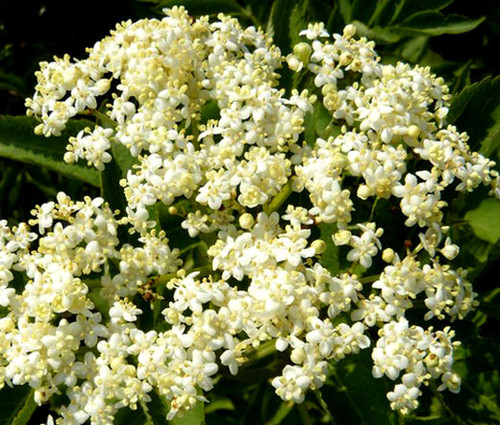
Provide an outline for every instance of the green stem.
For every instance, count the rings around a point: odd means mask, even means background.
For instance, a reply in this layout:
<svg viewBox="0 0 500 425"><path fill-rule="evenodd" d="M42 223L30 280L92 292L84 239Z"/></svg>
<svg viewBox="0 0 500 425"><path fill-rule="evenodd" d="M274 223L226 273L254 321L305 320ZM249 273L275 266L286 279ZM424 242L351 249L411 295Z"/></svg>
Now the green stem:
<svg viewBox="0 0 500 425"><path fill-rule="evenodd" d="M87 112L89 113L87 114L92 115L95 117L103 123L105 127L114 129L117 127L117 123L114 121L107 115L97 110L91 110Z"/></svg>
<svg viewBox="0 0 500 425"><path fill-rule="evenodd" d="M273 354L276 352L275 340L270 340L263 343L254 351L249 354L248 361L244 365L247 366Z"/></svg>
<svg viewBox="0 0 500 425"><path fill-rule="evenodd" d="M203 241L199 241L179 251L180 256L181 255L202 245L205 245L206 247L206 243Z"/></svg>
<svg viewBox="0 0 500 425"><path fill-rule="evenodd" d="M310 418L309 413L305 407L304 404L296 404L297 409L300 417L303 423L303 425L313 425L313 423Z"/></svg>
<svg viewBox="0 0 500 425"><path fill-rule="evenodd" d="M314 392L317 399L321 407L324 411L329 422L333 425L337 425L329 409L328 405L324 399L321 393L317 388Z"/></svg>
<svg viewBox="0 0 500 425"><path fill-rule="evenodd" d="M360 283L364 284L365 283L370 283L374 282L379 279L380 275L370 275L372 276L368 276L362 277L358 279Z"/></svg>
<svg viewBox="0 0 500 425"><path fill-rule="evenodd" d="M358 415L361 421L360 423L363 425L368 425L365 419L363 414L355 401L351 396L347 386L345 385L340 377L337 373L335 369L331 369L332 371L332 375L336 382L339 387L339 390L344 391L352 406Z"/></svg>
<svg viewBox="0 0 500 425"><path fill-rule="evenodd" d="M456 424L461 425L468 425L467 423L458 416L455 413L448 405L444 399L444 398L441 392L436 389L435 385L431 382L430 386L431 390L440 403L445 409Z"/></svg>
<svg viewBox="0 0 500 425"><path fill-rule="evenodd" d="M376 197L371 209L370 216L368 221L370 222L374 219L373 218L377 204L380 198Z"/></svg>
<svg viewBox="0 0 500 425"><path fill-rule="evenodd" d="M154 281L154 286L160 286L165 285L172 279L178 277L177 273L171 273L163 275L150 278ZM201 273L197 276L205 276L213 272L213 269L211 265L205 265L207 266L203 266L196 268L191 269L186 272L190 273L195 272L197 271Z"/></svg>
<svg viewBox="0 0 500 425"><path fill-rule="evenodd" d="M279 193L266 205L264 205L264 210L267 214L271 214L273 212L277 211L291 194L293 191L292 186L292 182L290 179L283 187Z"/></svg>
<svg viewBox="0 0 500 425"><path fill-rule="evenodd" d="M199 150L200 147L198 139L199 133L199 128L198 123L197 121L193 121L191 124L191 133L193 137L193 144L196 150Z"/></svg>

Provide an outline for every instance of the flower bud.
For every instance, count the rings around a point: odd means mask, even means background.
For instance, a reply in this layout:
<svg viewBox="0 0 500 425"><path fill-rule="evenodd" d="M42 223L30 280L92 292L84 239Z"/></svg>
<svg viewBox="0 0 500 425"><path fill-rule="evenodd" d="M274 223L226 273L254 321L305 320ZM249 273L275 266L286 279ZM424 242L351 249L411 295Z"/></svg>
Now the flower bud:
<svg viewBox="0 0 500 425"><path fill-rule="evenodd" d="M344 245L348 244L351 238L351 232L347 230L340 230L333 235L332 234L332 239L335 244L335 245L339 246L340 245Z"/></svg>
<svg viewBox="0 0 500 425"><path fill-rule="evenodd" d="M312 247L315 251L315 255L319 255L325 252L326 248L326 242L321 239L317 239L311 243L311 249Z"/></svg>
<svg viewBox="0 0 500 425"><path fill-rule="evenodd" d="M392 263L393 260L395 256L395 253L393 249L391 248L386 248L382 253L382 259L387 263Z"/></svg>
<svg viewBox="0 0 500 425"><path fill-rule="evenodd" d="M245 213L239 217L239 223L242 229L250 229L254 224L254 219L252 215L248 213Z"/></svg>
<svg viewBox="0 0 500 425"><path fill-rule="evenodd" d="M293 53L298 59L305 67L309 62L310 56L312 52L312 48L309 44L304 42L300 42L293 47Z"/></svg>

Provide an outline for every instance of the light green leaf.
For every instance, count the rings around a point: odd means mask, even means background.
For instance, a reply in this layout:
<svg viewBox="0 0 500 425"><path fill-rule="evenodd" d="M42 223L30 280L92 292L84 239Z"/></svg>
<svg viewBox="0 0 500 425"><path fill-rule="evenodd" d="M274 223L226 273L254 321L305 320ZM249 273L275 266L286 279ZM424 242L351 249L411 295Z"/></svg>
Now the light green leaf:
<svg viewBox="0 0 500 425"><path fill-rule="evenodd" d="M495 199L484 199L478 207L467 212L464 218L468 221L475 235L479 238L494 244L500 239L500 201Z"/></svg>
<svg viewBox="0 0 500 425"><path fill-rule="evenodd" d="M183 414L182 417L175 417L170 423L173 425L205 425L205 420L204 403L200 401L197 401L194 407L188 411Z"/></svg>
<svg viewBox="0 0 500 425"><path fill-rule="evenodd" d="M484 17L476 19L471 19L467 17L453 14L446 16L439 12L433 11L425 11L412 15L393 28L407 34L423 34L431 36L435 36L445 34L459 34L473 30L484 21Z"/></svg>
<svg viewBox="0 0 500 425"><path fill-rule="evenodd" d="M63 160L68 138L75 135L86 126L95 126L92 122L85 120L77 120L69 122L66 129L60 137L46 137L34 135L34 128L38 123L35 118L19 116L0 116L0 157L40 166L44 166L65 176L88 183L95 186L99 186L99 175L98 171L83 164L67 164Z"/></svg>
<svg viewBox="0 0 500 425"><path fill-rule="evenodd" d="M0 392L0 412L2 413L0 416L0 425L26 425L37 407L33 397L34 391L27 386L16 386L12 388L4 387Z"/></svg>
<svg viewBox="0 0 500 425"><path fill-rule="evenodd" d="M229 398L222 396L216 396L218 397L210 401L210 403L206 405L205 411L206 415L219 410L227 410L231 411L235 410L235 406L232 400Z"/></svg>

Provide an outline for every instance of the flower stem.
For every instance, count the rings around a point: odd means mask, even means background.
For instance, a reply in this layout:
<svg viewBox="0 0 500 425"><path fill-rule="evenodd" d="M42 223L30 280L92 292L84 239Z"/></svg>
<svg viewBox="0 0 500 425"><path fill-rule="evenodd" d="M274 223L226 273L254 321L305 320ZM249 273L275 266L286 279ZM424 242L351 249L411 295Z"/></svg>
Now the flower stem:
<svg viewBox="0 0 500 425"><path fill-rule="evenodd" d="M321 407L324 411L327 419L332 425L337 425L329 409L328 405L324 399L318 388L314 392L317 399Z"/></svg>
<svg viewBox="0 0 500 425"><path fill-rule="evenodd" d="M273 212L277 211L291 194L293 191L292 186L292 182L290 179L283 187L279 193L266 205L264 205L264 210L267 214L271 214Z"/></svg>

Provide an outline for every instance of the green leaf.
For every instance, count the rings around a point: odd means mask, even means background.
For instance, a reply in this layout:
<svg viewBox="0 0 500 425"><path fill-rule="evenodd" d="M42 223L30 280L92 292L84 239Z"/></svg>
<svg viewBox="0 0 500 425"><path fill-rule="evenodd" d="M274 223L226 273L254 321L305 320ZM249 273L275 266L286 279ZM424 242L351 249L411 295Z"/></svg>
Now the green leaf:
<svg viewBox="0 0 500 425"><path fill-rule="evenodd" d="M282 402L279 406L278 410L276 412L270 420L266 422L266 425L277 425L281 424L283 420L287 417L292 410L293 410L294 406L293 404L289 403Z"/></svg>
<svg viewBox="0 0 500 425"><path fill-rule="evenodd" d="M175 417L170 423L173 425L204 425L205 423L204 403L201 401L197 401L194 407L188 411L183 414L182 417Z"/></svg>
<svg viewBox="0 0 500 425"><path fill-rule="evenodd" d="M0 157L6 158L39 166L44 166L67 177L85 182L95 186L99 186L99 174L97 170L81 164L67 164L63 160L68 138L75 135L85 127L94 126L92 122L85 120L77 120L69 122L66 129L60 137L46 137L34 135L34 128L38 123L35 118L19 116L0 116Z"/></svg>
<svg viewBox="0 0 500 425"><path fill-rule="evenodd" d="M168 423L166 419L169 409L167 401L157 393L156 389L154 389L147 394L151 397L151 401L146 404L143 404L143 410L149 422L155 425L167 425Z"/></svg>
<svg viewBox="0 0 500 425"><path fill-rule="evenodd" d="M124 214L126 210L126 199L122 188L120 187L119 182L122 177L122 172L117 162L114 157L111 162L107 163L104 170L100 172L101 180L101 195L109 204L112 210L119 210L121 214Z"/></svg>
<svg viewBox="0 0 500 425"><path fill-rule="evenodd" d="M151 423L155 425L164 425L168 424L175 425L205 425L205 420L204 403L200 401L197 401L194 407L182 415L182 417L178 416L174 417L171 421L167 421L166 417L170 409L168 401L154 390L149 393L151 401L143 406L146 415Z"/></svg>
<svg viewBox="0 0 500 425"><path fill-rule="evenodd" d="M285 55L291 52L292 48L291 44L292 44L290 36L290 15L289 13L290 9L295 10L294 1L286 0L275 0L271 9L271 13L269 17L267 28L267 33L271 34L274 42L281 50Z"/></svg>
<svg viewBox="0 0 500 425"><path fill-rule="evenodd" d="M114 425L127 425L131 424L136 425L155 425L145 413L144 409L139 405L137 409L133 410L128 407L120 408L115 416Z"/></svg>
<svg viewBox="0 0 500 425"><path fill-rule="evenodd" d="M473 30L485 20L485 16L474 20L461 15L454 14L446 16L439 12L433 11L425 11L419 13L413 14L395 27L397 30L407 34L423 34L431 36L435 36L445 34L459 34Z"/></svg>
<svg viewBox="0 0 500 425"><path fill-rule="evenodd" d="M332 223L323 223L318 225L320 232L320 236L322 240L326 243L326 248L325 252L321 256L320 263L326 268L334 275L338 273L340 269L338 247L334 244L331 236L337 229L336 224Z"/></svg>
<svg viewBox="0 0 500 425"><path fill-rule="evenodd" d="M328 385L323 394L325 400L331 406L330 410L337 423L345 425L355 424L364 425L396 425L396 414L390 409L386 394L391 388L384 379L374 379L371 372L372 363L369 351L363 350L359 354L350 356L339 362L333 375L333 381L327 381Z"/></svg>
<svg viewBox="0 0 500 425"><path fill-rule="evenodd" d="M0 392L0 412L3 412L0 416L0 425L26 425L37 407L36 403L34 401L34 390L27 386L16 386L12 388L4 387Z"/></svg>
<svg viewBox="0 0 500 425"><path fill-rule="evenodd" d="M235 406L233 402L230 398L221 396L216 396L218 397L213 400L211 400L209 404L208 403L205 409L205 411L206 415L216 411L221 410L227 410L231 411L235 410Z"/></svg>
<svg viewBox="0 0 500 425"><path fill-rule="evenodd" d="M500 239L500 201L495 199L484 199L478 207L467 212L464 218L468 221L475 235L479 238L494 244Z"/></svg>
<svg viewBox="0 0 500 425"><path fill-rule="evenodd" d="M308 5L310 1L304 1L296 4L289 15L289 29L290 45L292 46L304 40L299 36L300 31L306 29L308 25L307 10Z"/></svg>
<svg viewBox="0 0 500 425"><path fill-rule="evenodd" d="M390 22L392 24L402 21L410 16L420 12L429 11L438 11L451 4L455 0L400 0L398 6L394 8L395 12Z"/></svg>
<svg viewBox="0 0 500 425"><path fill-rule="evenodd" d="M339 0L338 3L339 7L339 11L345 23L347 24L351 23L352 17L351 19L352 7L351 2L348 0Z"/></svg>
<svg viewBox="0 0 500 425"><path fill-rule="evenodd" d="M23 79L18 76L12 74L6 73L0 69L0 89L7 90L11 90L17 93L22 94L26 92L26 83Z"/></svg>
<svg viewBox="0 0 500 425"><path fill-rule="evenodd" d="M465 131L469 134L471 147L486 155L490 155L500 148L500 76L494 78L488 77L463 89L461 92L453 97L450 109L448 115L448 122L457 126L461 131Z"/></svg>

